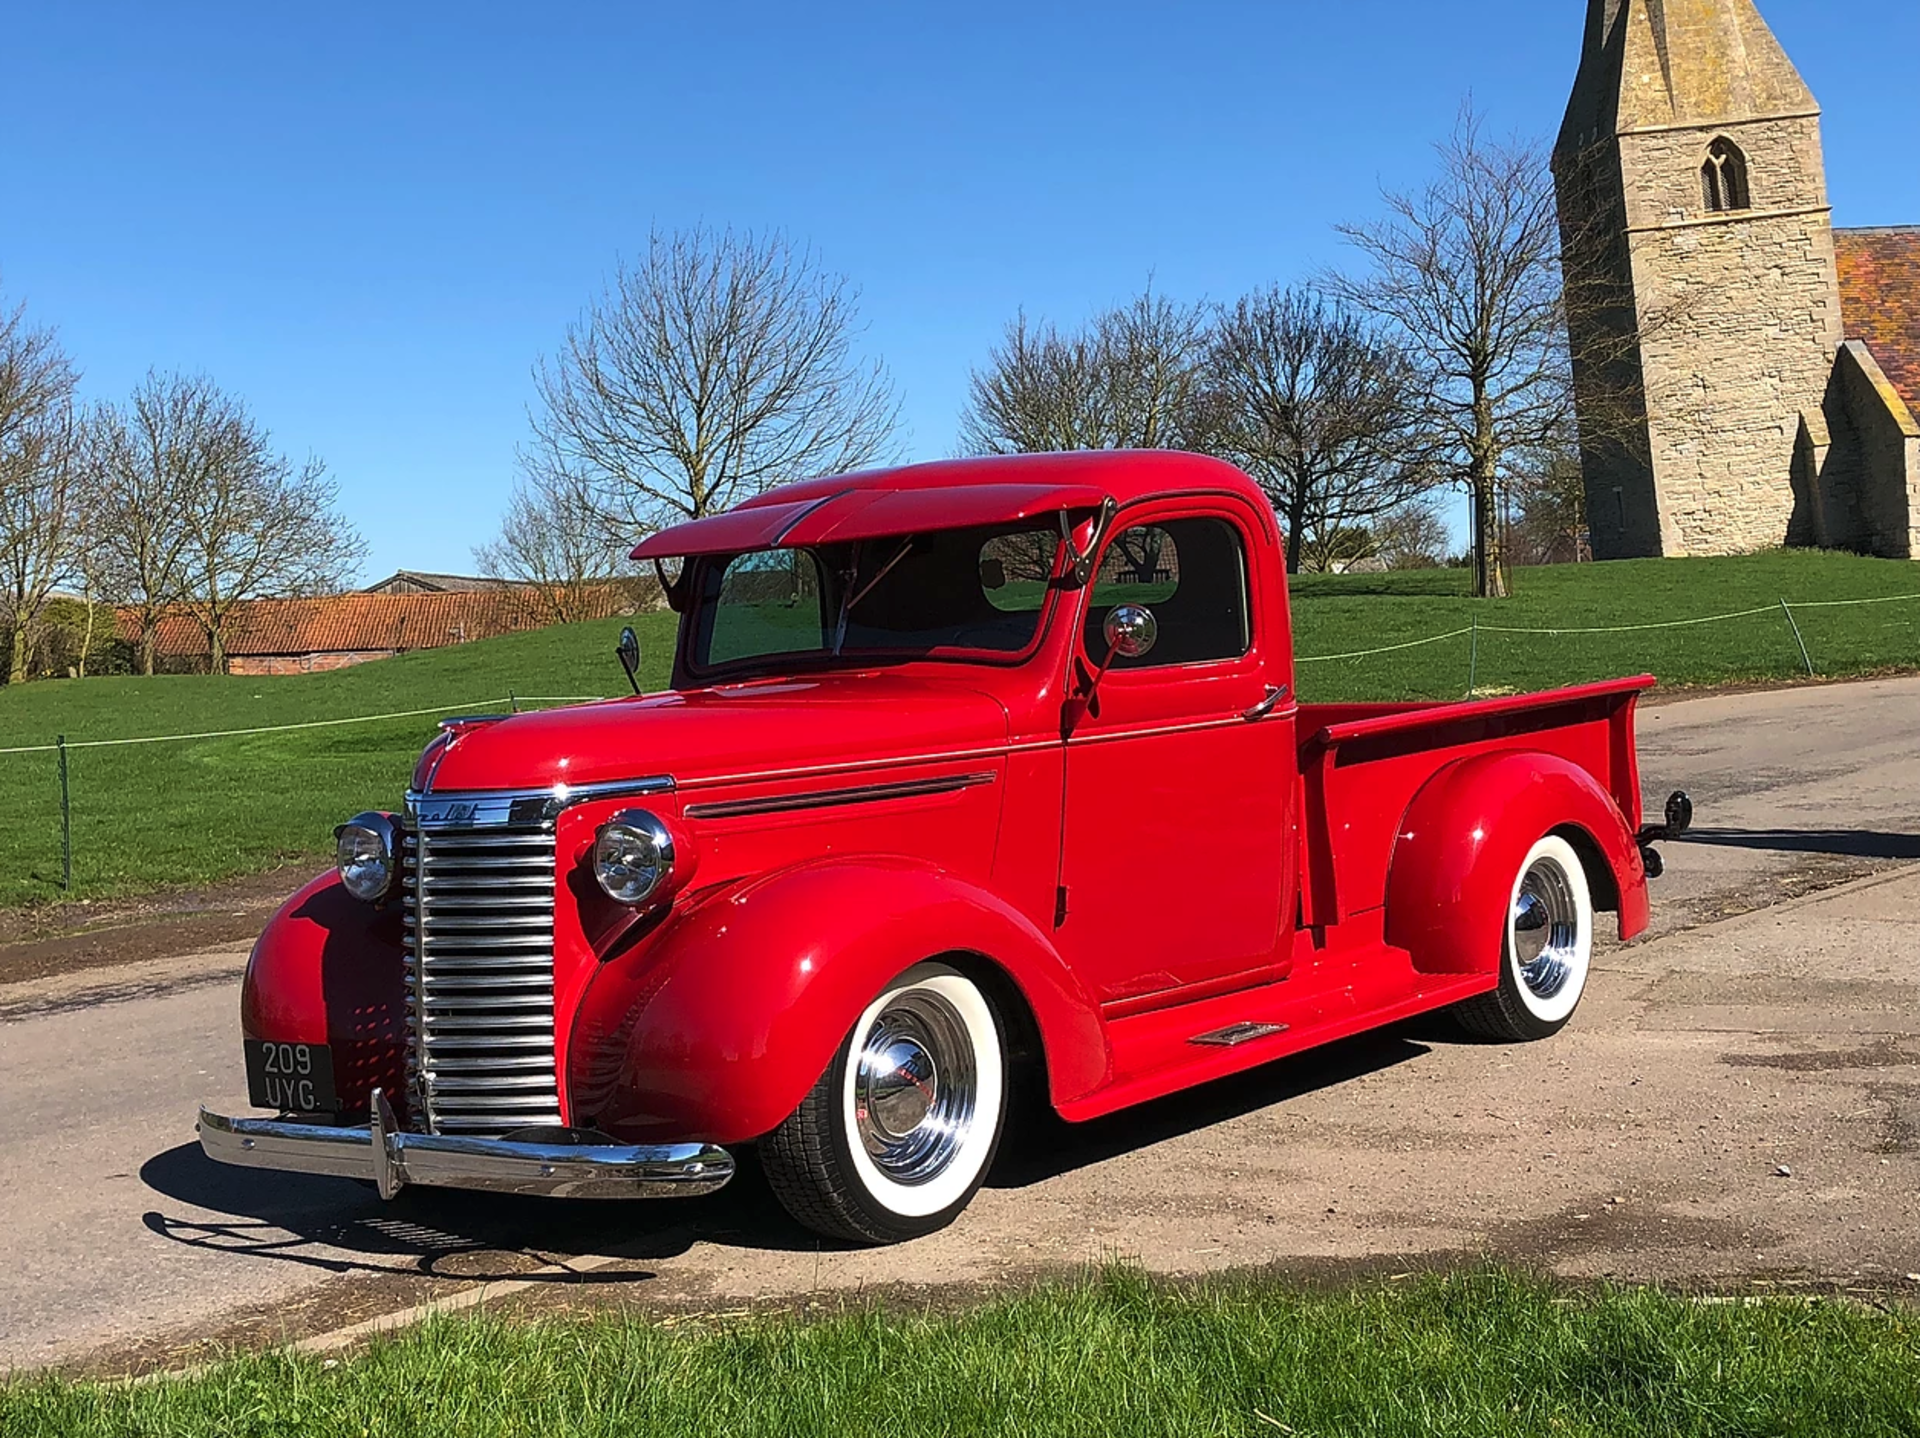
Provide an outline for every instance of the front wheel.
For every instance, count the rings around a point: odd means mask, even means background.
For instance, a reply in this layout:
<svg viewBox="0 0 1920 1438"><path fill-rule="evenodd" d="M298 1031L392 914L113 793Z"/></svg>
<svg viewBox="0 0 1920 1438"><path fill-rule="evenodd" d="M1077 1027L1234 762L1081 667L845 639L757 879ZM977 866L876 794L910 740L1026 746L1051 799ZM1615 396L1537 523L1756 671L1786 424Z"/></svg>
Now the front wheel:
<svg viewBox="0 0 1920 1438"><path fill-rule="evenodd" d="M1565 839L1550 834L1532 846L1513 881L1507 913L1499 984L1494 991L1458 1005L1455 1012L1462 1026L1476 1035L1504 1041L1529 1041L1550 1037L1566 1025L1583 995L1591 967L1594 914L1589 884L1579 856Z"/></svg>
<svg viewBox="0 0 1920 1438"><path fill-rule="evenodd" d="M761 1162L774 1193L793 1218L823 1235L874 1244L896 1243L944 1228L967 1206L983 1180L998 1145L1006 1108L1005 1055L1000 1025L989 1001L973 981L945 964L918 965L889 984L859 1017L831 1064L796 1110L760 1144Z"/></svg>

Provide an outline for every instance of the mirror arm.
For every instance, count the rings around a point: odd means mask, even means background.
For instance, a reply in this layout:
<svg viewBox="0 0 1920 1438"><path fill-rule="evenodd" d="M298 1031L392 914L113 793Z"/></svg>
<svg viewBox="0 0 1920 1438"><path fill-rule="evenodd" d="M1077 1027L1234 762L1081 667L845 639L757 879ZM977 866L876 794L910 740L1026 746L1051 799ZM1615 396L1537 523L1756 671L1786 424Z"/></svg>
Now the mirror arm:
<svg viewBox="0 0 1920 1438"><path fill-rule="evenodd" d="M1069 699L1063 707L1063 739L1070 737L1072 731L1093 708L1100 685L1121 652L1120 644L1109 642L1105 657L1089 678L1084 678L1080 695ZM1083 677L1086 673L1084 660L1076 657L1075 664Z"/></svg>
<svg viewBox="0 0 1920 1438"><path fill-rule="evenodd" d="M1092 577L1094 561L1102 539L1117 510L1117 503L1109 496L1097 511L1084 553L1073 546L1070 520L1067 510L1060 511L1059 518L1061 536L1069 551L1071 576L1075 587L1084 587Z"/></svg>
<svg viewBox="0 0 1920 1438"><path fill-rule="evenodd" d="M1075 662L1080 681L1078 693L1068 698L1063 706L1062 723L1062 739L1067 739L1094 707L1099 687L1117 655L1117 648L1110 645L1106 656L1089 677L1084 660L1077 658Z"/></svg>

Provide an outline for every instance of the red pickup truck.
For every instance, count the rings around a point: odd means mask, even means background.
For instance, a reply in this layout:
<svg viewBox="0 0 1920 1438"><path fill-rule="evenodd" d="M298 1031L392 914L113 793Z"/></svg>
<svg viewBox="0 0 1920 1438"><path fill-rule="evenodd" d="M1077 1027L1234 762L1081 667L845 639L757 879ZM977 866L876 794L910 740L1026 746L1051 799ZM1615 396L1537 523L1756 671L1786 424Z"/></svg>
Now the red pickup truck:
<svg viewBox="0 0 1920 1438"><path fill-rule="evenodd" d="M1476 1035L1538 1040L1566 1024L1587 986L1597 911L1629 939L1645 927L1658 827L1642 830L1633 720L1644 677L1519 698L1443 704L1297 704L1282 548L1273 511L1247 476L1213 459L1158 452L965 460L802 482L645 540L680 619L671 690L538 713L450 719L421 756L401 810L358 815L338 829L339 866L293 896L260 936L243 982L242 1021L252 1100L278 1117L199 1116L204 1151L223 1162L371 1179L389 1197L406 1183L596 1197L705 1193L725 1183L748 1146L791 1214L819 1232L866 1243L904 1240L950 1223L982 1183L1021 1085L1082 1121L1411 1015L1449 1006Z"/></svg>

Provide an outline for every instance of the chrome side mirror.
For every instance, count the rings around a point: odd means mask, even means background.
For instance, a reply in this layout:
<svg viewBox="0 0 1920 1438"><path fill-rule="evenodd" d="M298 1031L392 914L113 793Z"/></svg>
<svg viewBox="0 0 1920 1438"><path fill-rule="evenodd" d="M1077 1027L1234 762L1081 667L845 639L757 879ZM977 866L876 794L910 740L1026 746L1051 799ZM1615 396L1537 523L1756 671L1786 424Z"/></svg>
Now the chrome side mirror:
<svg viewBox="0 0 1920 1438"><path fill-rule="evenodd" d="M1157 641L1157 621L1149 608L1133 605L1120 605L1108 613L1103 626L1103 634L1109 649L1108 664L1115 659L1139 659L1150 653Z"/></svg>
<svg viewBox="0 0 1920 1438"><path fill-rule="evenodd" d="M637 672L640 662L640 646L636 632L630 625L621 630L616 650L616 654L636 696L641 692L637 679Z"/></svg>

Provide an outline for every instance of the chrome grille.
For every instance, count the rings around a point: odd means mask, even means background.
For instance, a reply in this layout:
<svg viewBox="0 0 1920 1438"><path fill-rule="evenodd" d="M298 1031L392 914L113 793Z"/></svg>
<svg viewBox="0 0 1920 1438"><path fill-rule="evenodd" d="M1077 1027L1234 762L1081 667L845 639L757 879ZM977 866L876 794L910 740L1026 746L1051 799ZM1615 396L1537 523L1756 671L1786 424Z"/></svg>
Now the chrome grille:
<svg viewBox="0 0 1920 1438"><path fill-rule="evenodd" d="M555 897L555 840L550 824L467 827L418 826L404 839L403 888L411 1083L422 1125L430 1132L497 1135L527 1126L560 1124L554 1035L553 932Z"/></svg>

